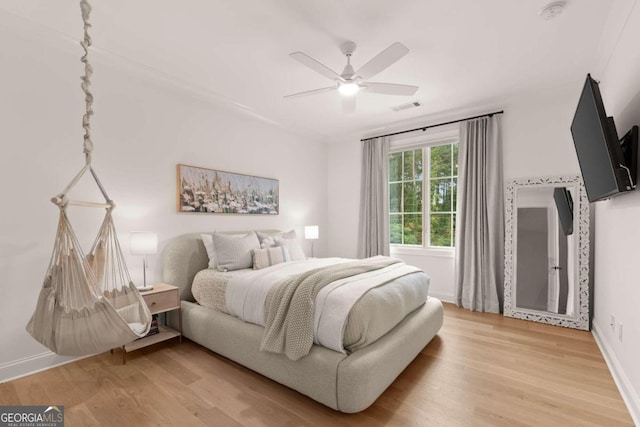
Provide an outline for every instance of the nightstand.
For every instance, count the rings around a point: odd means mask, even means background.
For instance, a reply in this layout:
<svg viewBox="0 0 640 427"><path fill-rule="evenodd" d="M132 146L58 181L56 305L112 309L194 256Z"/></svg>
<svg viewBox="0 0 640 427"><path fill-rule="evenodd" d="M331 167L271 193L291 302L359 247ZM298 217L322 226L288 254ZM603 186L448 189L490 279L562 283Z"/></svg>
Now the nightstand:
<svg viewBox="0 0 640 427"><path fill-rule="evenodd" d="M179 329L178 331L163 325L159 325L159 333L141 338L123 346L123 364L126 363L126 357L127 353L133 351L177 337L181 340L182 322L181 310L179 294L179 288L174 286L163 283L154 284L153 289L148 291L140 292L152 315L177 310L179 322Z"/></svg>

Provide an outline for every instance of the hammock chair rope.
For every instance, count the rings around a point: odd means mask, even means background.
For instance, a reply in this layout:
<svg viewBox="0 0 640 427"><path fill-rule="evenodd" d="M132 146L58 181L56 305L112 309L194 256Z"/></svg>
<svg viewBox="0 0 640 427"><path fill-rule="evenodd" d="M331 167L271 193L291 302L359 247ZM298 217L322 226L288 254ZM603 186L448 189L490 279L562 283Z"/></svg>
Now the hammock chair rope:
<svg viewBox="0 0 640 427"><path fill-rule="evenodd" d="M91 7L87 0L81 0L80 5L83 24L83 39L80 43L84 51L80 61L84 64L84 75L81 76L81 88L85 95L85 111L82 121L82 126L85 132L84 134L83 151L85 155L85 166L71 181L60 194L52 198L52 202L61 207L65 207L69 205L102 208L113 208L115 205L108 195L92 166L92 154L94 149L94 145L91 136L91 125L90 121L93 114L92 106L94 97L90 90L91 80L93 73L93 68L88 58L92 40L88 30L92 27L89 21L91 11ZM107 203L104 203L68 200L65 195L75 186L80 179L89 170Z"/></svg>
<svg viewBox="0 0 640 427"><path fill-rule="evenodd" d="M85 105L86 111L83 117L83 127L85 131L83 147L87 163L91 163L91 156L93 149L93 143L91 138L90 119L93 114L92 106L93 102L93 96L90 90L90 79L93 74L93 69L88 60L89 48L92 44L92 40L88 30L92 27L89 21L91 7L87 0L82 0L80 4L83 23L84 38L80 43L85 53L80 59L84 64L84 74L81 78L82 82L81 87L85 95Z"/></svg>
<svg viewBox="0 0 640 427"><path fill-rule="evenodd" d="M84 39L80 42L85 54L80 58L84 65L81 87L85 95L85 112L82 123L84 131L83 151L85 155L85 165L60 194L50 199L59 207L60 216L52 255L34 313L27 326L27 330L34 338L57 354L66 355L84 355L97 353L121 346L147 334L151 323L151 315L148 308L130 277L118 239L112 215L115 204L109 197L92 166L92 154L94 147L91 135L90 119L93 114L93 97L90 88L93 70L88 58L91 43L89 18L91 7L87 0L80 0L84 31ZM106 209L105 217L90 251L86 257L67 216L66 208L71 205ZM88 201L68 200L67 194L88 170L105 198L105 203Z"/></svg>

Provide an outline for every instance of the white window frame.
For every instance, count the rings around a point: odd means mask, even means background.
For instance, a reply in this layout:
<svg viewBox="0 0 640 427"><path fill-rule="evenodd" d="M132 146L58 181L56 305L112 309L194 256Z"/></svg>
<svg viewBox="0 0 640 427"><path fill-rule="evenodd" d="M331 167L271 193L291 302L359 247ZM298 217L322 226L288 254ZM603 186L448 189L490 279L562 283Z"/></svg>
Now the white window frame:
<svg viewBox="0 0 640 427"><path fill-rule="evenodd" d="M391 243L391 254L406 255L423 255L445 257L453 257L455 253L455 247L449 247L431 246L426 243L430 241L430 208L428 194L430 190L430 157L427 152L426 148L457 143L459 143L459 132L457 128L451 129L446 129L411 138L407 138L397 141L392 141L389 154L411 150L419 149L423 149L423 158L422 213L423 217L422 234L422 245L411 245Z"/></svg>

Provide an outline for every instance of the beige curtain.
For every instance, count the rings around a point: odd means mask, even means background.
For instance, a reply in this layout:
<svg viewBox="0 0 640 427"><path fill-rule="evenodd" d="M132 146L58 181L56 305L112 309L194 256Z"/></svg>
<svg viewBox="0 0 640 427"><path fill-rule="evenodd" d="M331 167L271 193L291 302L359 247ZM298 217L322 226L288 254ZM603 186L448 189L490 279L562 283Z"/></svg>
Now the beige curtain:
<svg viewBox="0 0 640 427"><path fill-rule="evenodd" d="M388 157L390 142L389 137L381 137L363 141L362 149L361 201L360 212L358 258L364 258L379 255L390 255L389 223L388 164Z"/></svg>
<svg viewBox="0 0 640 427"><path fill-rule="evenodd" d="M456 305L475 311L501 312L503 290L504 224L503 171L501 143L498 115L462 122L460 126L459 165L457 205L456 246Z"/></svg>

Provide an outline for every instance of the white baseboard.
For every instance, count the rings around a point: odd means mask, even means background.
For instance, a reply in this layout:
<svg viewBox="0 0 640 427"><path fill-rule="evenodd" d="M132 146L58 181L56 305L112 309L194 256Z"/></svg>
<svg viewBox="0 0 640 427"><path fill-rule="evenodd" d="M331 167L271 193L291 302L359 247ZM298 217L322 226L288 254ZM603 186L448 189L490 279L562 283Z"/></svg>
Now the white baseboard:
<svg viewBox="0 0 640 427"><path fill-rule="evenodd" d="M447 294L433 293L429 292L429 296L431 296L440 300L440 301L455 304L455 299L454 295Z"/></svg>
<svg viewBox="0 0 640 427"><path fill-rule="evenodd" d="M640 426L640 397L639 390L635 390L629 379L624 372L614 353L610 349L607 342L600 333L595 323L592 324L592 333L609 369L621 395L628 409L635 424Z"/></svg>
<svg viewBox="0 0 640 427"><path fill-rule="evenodd" d="M73 362L85 357L60 356L50 351L49 351L1 364L0 365L0 383L6 382L43 371L51 368Z"/></svg>

